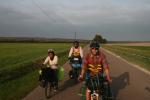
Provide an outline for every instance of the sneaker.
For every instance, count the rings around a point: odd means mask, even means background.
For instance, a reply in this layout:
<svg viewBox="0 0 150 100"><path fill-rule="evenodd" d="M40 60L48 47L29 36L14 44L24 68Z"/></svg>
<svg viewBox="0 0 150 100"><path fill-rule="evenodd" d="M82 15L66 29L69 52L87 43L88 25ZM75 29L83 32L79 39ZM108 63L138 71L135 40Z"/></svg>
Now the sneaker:
<svg viewBox="0 0 150 100"><path fill-rule="evenodd" d="M54 86L54 92L57 92L58 88L58 85Z"/></svg>
<svg viewBox="0 0 150 100"><path fill-rule="evenodd" d="M73 73L71 69L69 72L69 76L72 80L73 78Z"/></svg>
<svg viewBox="0 0 150 100"><path fill-rule="evenodd" d="M69 75L70 79L73 79L74 78L73 74L71 74Z"/></svg>
<svg viewBox="0 0 150 100"><path fill-rule="evenodd" d="M57 92L57 88L55 86L54 88L54 92Z"/></svg>

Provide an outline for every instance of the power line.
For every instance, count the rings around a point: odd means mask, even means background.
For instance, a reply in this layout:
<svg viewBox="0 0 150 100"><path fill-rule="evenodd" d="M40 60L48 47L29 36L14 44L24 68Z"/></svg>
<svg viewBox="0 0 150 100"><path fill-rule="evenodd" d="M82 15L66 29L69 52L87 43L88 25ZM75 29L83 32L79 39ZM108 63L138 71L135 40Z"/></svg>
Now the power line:
<svg viewBox="0 0 150 100"><path fill-rule="evenodd" d="M39 8L42 13L48 17L51 22L50 18L51 19L55 22L58 22L48 14L38 3L37 0L35 1L36 0L32 0L32 3L38 8Z"/></svg>
<svg viewBox="0 0 150 100"><path fill-rule="evenodd" d="M44 10L37 1L39 0L31 0L33 5L34 5L38 8L39 8L40 11L46 16L47 16L47 18L51 21L55 22L56 24L57 20L50 16L50 14L46 13L48 12ZM75 41L77 38L77 33L75 31ZM64 33L56 33L59 34L66 34ZM65 30L69 30L67 29L63 27ZM70 32L70 34L71 34L71 33Z"/></svg>

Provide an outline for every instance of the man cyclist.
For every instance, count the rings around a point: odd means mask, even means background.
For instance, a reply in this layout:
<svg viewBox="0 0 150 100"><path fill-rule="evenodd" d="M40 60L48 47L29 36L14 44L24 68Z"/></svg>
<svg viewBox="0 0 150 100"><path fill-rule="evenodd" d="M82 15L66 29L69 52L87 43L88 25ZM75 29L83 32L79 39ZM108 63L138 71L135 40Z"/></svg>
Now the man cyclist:
<svg viewBox="0 0 150 100"><path fill-rule="evenodd" d="M91 84L89 80L90 80L90 78L98 74L105 73L106 75L106 79L110 84L112 80L111 80L109 72L109 67L105 56L99 48L100 46L98 42L93 41L90 45L90 52L87 54L86 55L84 59L84 63L82 67L81 75L79 76L79 80L83 79L84 74L86 74L86 88L87 86L86 93L86 100L90 100L90 91L91 93L90 88L89 90Z"/></svg>
<svg viewBox="0 0 150 100"><path fill-rule="evenodd" d="M70 65L71 64L75 63L74 58L78 58L79 59L78 62L81 66L82 63L83 53L82 47L80 46L78 41L74 41L73 45L70 49L68 57L70 61ZM73 74L72 69L72 64L71 66L71 71L69 73L70 78L73 78L73 75L72 72Z"/></svg>
<svg viewBox="0 0 150 100"><path fill-rule="evenodd" d="M48 75L52 80L54 83L53 83L55 91L58 87L58 83L57 72L58 66L57 68L58 64L58 58L55 54L53 49L48 49L48 55L45 60L43 64L41 65L45 65L49 72ZM41 76L42 77L41 79L41 81L43 77Z"/></svg>

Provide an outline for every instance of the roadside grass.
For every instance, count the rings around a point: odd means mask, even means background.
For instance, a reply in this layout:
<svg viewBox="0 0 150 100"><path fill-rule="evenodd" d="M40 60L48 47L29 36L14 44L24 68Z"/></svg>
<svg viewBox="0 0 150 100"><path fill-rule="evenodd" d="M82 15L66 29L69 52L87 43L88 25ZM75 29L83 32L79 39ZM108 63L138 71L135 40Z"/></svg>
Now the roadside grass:
<svg viewBox="0 0 150 100"><path fill-rule="evenodd" d="M38 70L37 61L40 61L47 56L47 52L48 48L53 48L56 52L59 58L59 66L62 66L67 60L68 53L69 49L72 44L66 43L65 44L61 43L1 43L0 50L0 74L0 99L3 100L19 100L23 98L25 96L38 85Z"/></svg>
<svg viewBox="0 0 150 100"><path fill-rule="evenodd" d="M4 66L4 70L5 68L7 69L13 65L17 64L21 62L21 63L25 61L25 62L32 61L36 59L42 58L45 55L47 55L47 51L49 48L53 48L56 52L57 53L64 49L68 49L70 44L56 43L50 43L52 44L48 43L1 43L0 50L1 51L0 54L1 55L0 58L0 71ZM62 48L65 47L67 48Z"/></svg>
<svg viewBox="0 0 150 100"><path fill-rule="evenodd" d="M26 95L33 89L38 85L38 71L36 70L34 71L29 73L23 76L13 80L9 81L6 83L4 83L0 85L0 89L3 91L0 92L0 96L1 100L21 100L21 98L22 98Z"/></svg>
<svg viewBox="0 0 150 100"><path fill-rule="evenodd" d="M5 78L1 76L3 72L7 73L11 72L15 72L15 70L20 70L21 68L24 69L26 65L27 66L30 66L31 62L33 65L33 62L39 59L43 59L42 58L47 56L47 52L48 48L52 48L56 51L56 55L57 54L61 52L67 51L70 46L70 44L56 43L50 43L52 44L44 43L26 43L28 44L20 43L10 43L6 44L8 43L3 43L2 45L1 43L0 51L1 51L0 53L1 57L0 55L0 80L2 80L1 78ZM30 69L29 67L28 69Z"/></svg>
<svg viewBox="0 0 150 100"><path fill-rule="evenodd" d="M150 63L150 46L123 46L119 45L121 46L117 45L103 45L102 47L111 51L120 56L128 61L138 65L150 71L150 65L149 67Z"/></svg>

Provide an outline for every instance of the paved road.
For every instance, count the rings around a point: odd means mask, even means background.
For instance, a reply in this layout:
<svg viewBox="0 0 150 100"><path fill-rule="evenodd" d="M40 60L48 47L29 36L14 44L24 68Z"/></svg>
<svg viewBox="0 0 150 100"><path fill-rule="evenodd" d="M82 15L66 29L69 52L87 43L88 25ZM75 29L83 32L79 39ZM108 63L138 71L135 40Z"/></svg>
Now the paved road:
<svg viewBox="0 0 150 100"><path fill-rule="evenodd" d="M113 81L111 85L115 100L150 100L150 75L146 74L143 72L137 69L131 65L120 59L120 58L113 55L105 51L103 51L106 55L107 58L110 65L111 74ZM65 80L61 82L60 83L60 89L58 93L56 95L49 99L46 99L44 93L44 89L43 89L40 87L38 87L29 94L22 100L81 100L81 96L79 95L81 90L81 88L83 85L83 83L76 83L68 78L68 75L66 75ZM64 66L67 74L70 68L67 62ZM84 49L85 51L86 54L88 48L87 47Z"/></svg>
<svg viewBox="0 0 150 100"><path fill-rule="evenodd" d="M111 67L111 73L113 81L112 84L112 88L114 95L115 99L118 100L150 100L150 75L147 74L143 72L129 64L122 60L118 57L112 55L106 52L105 53L106 55L109 63Z"/></svg>

